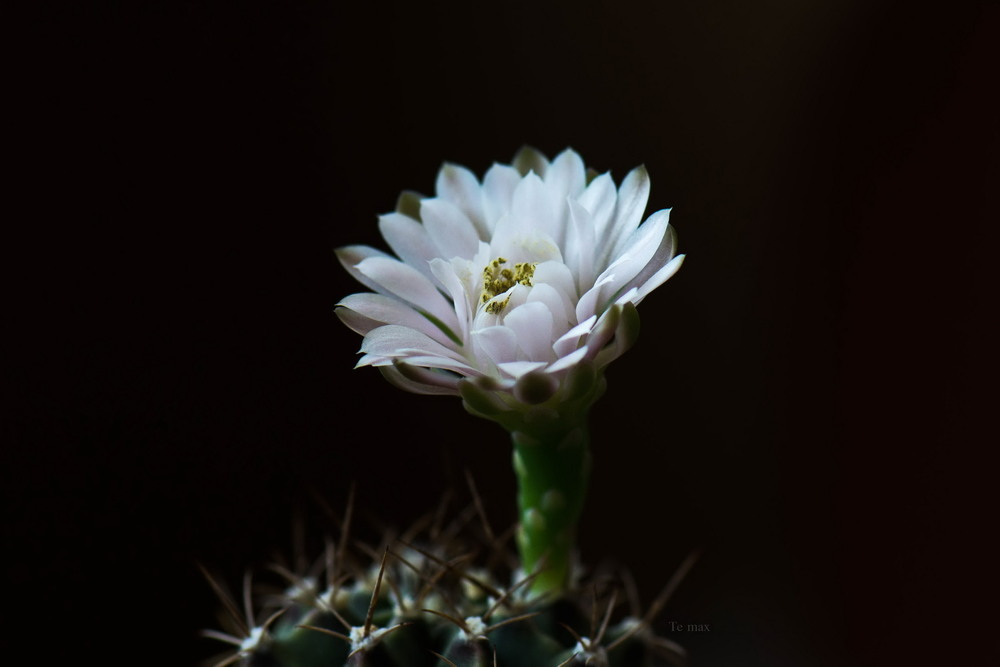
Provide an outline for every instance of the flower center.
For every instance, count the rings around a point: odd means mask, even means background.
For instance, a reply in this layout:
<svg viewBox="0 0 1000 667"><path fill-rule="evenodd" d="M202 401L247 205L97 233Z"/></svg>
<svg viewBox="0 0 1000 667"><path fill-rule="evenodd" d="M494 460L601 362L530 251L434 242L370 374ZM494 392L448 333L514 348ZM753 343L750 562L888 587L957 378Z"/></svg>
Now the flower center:
<svg viewBox="0 0 1000 667"><path fill-rule="evenodd" d="M489 303L495 297L509 290L516 284L521 284L529 287L537 264L531 263L515 263L512 268L504 267L509 262L506 258L498 257L485 267L483 271L483 288L480 299L481 304L488 304L485 311L491 314L498 314L503 311L509 300L509 297L502 301L496 301Z"/></svg>

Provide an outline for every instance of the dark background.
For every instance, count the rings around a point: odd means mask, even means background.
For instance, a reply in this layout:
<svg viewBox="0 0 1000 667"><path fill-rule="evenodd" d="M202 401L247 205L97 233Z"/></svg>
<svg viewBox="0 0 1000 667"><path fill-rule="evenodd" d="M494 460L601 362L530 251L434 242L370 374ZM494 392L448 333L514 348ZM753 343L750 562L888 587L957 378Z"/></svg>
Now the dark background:
<svg viewBox="0 0 1000 667"><path fill-rule="evenodd" d="M214 623L216 603L194 563L204 563L236 586L243 571L291 549L293 516L305 514L312 539L331 529L310 494L315 490L338 510L355 480L361 508L398 525L416 518L472 471L498 528L513 521L513 482L505 433L465 414L457 400L402 394L371 369L351 370L360 340L331 314L337 299L358 289L334 261L332 248L357 242L381 245L374 219L407 187L429 193L442 160L483 171L528 142L552 156L569 145L617 179L643 161L652 175L651 211L669 206L687 261L679 274L641 305L641 342L608 371L610 390L592 414L596 467L580 538L586 563L614 559L631 567L648 603L691 548L704 547L704 557L660 619L711 625L711 632L670 634L691 650L694 666L954 664L994 632L983 612L985 545L996 518L986 494L995 477L983 454L994 443L995 375L985 368L992 347L997 168L996 7L985 2L930 5L884 1L588 3L382 3L346 9L327 3L126 3L46 9L15 64L28 85L7 104L24 111L12 189L23 197L8 244L2 462L9 646L32 645L46 665L92 658L125 664L193 664L218 648L195 632Z"/></svg>

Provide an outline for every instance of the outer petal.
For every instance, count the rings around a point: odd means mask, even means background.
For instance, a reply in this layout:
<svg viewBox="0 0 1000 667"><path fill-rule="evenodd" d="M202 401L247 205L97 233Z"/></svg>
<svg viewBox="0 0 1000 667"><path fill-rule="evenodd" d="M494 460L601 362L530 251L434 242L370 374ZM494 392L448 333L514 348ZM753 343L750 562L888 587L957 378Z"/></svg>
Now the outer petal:
<svg viewBox="0 0 1000 667"><path fill-rule="evenodd" d="M595 235L599 238L604 238L608 228L612 222L618 198L618 194L614 182L609 173L605 173L594 178L579 198L579 203L589 211L595 224Z"/></svg>
<svg viewBox="0 0 1000 667"><path fill-rule="evenodd" d="M533 172L539 176L544 177L549 165L549 162L545 155L536 149L529 146L523 146L515 155L511 164L522 176L526 176L529 172Z"/></svg>
<svg viewBox="0 0 1000 667"><path fill-rule="evenodd" d="M597 279L593 288L583 295L577 305L577 317L582 319L591 314L599 314L626 289L635 276L647 265L655 253L668 227L666 211L661 211L652 215L631 237L626 252L617 258Z"/></svg>
<svg viewBox="0 0 1000 667"><path fill-rule="evenodd" d="M558 242L564 235L559 213L556 209L557 202L560 206L563 200L554 201L540 178L534 174L528 174L520 183L515 190L512 204L511 215L516 222L518 231L523 234L529 231L540 231Z"/></svg>
<svg viewBox="0 0 1000 667"><path fill-rule="evenodd" d="M631 287L615 299L615 304L624 306L627 303L632 303L634 307L634 301L638 294L638 289L635 287Z"/></svg>
<svg viewBox="0 0 1000 667"><path fill-rule="evenodd" d="M676 235L672 227L668 225L655 252L646 265L628 284L628 288L640 286L644 284L673 258L674 250L676 246ZM663 215L669 218L669 209L658 212L652 215ZM648 219L643 226L649 223Z"/></svg>
<svg viewBox="0 0 1000 667"><path fill-rule="evenodd" d="M620 254L624 243L640 223L648 200L650 183L645 167L640 166L632 171L627 175L619 189L617 205L613 222L605 231L603 238L599 239L599 243L604 249L601 265L607 266L616 257Z"/></svg>
<svg viewBox="0 0 1000 667"><path fill-rule="evenodd" d="M567 354L556 361L547 368L545 372L556 373L571 367L583 360L587 356L589 351L585 346Z"/></svg>
<svg viewBox="0 0 1000 667"><path fill-rule="evenodd" d="M439 171L436 183L436 192L438 197L451 203L458 207L473 224L481 241L489 239L489 229L486 223L484 214L481 187L475 175L467 169L458 165L447 163Z"/></svg>
<svg viewBox="0 0 1000 667"><path fill-rule="evenodd" d="M565 254L566 262L575 277L575 283L578 293L584 292L587 286L592 285L595 277L594 264L594 257L596 245L595 224L590 212L580 203L569 199L568 205L570 213L570 223L566 243L566 250Z"/></svg>
<svg viewBox="0 0 1000 667"><path fill-rule="evenodd" d="M568 197L575 199L583 193L586 182L586 172L584 163L578 154L571 149L567 149L555 157L544 176L544 180L547 186L553 190L552 196L557 197L560 201Z"/></svg>
<svg viewBox="0 0 1000 667"><path fill-rule="evenodd" d="M347 327L363 336L372 330L386 324L360 314L348 308L337 307L334 312L338 317Z"/></svg>
<svg viewBox="0 0 1000 667"><path fill-rule="evenodd" d="M594 315L600 315L606 302L611 296L611 286L615 278L614 270L616 266L611 266L598 279L593 287L580 297L576 307L576 313L578 321L583 321Z"/></svg>
<svg viewBox="0 0 1000 667"><path fill-rule="evenodd" d="M565 356L577 348L581 339L592 331L597 320L596 315L591 315L589 318L572 328L556 340L553 345L554 351L560 356Z"/></svg>
<svg viewBox="0 0 1000 667"><path fill-rule="evenodd" d="M515 378L520 377L535 370L538 370L545 367L547 364L543 362L520 361L499 364L499 369Z"/></svg>
<svg viewBox="0 0 1000 667"><path fill-rule="evenodd" d="M616 308L620 308L620 314L615 329L613 341L598 352L594 359L596 366L600 368L607 365L619 357L633 345L638 337L640 326L639 317L635 305L631 303L626 303Z"/></svg>
<svg viewBox="0 0 1000 667"><path fill-rule="evenodd" d="M587 358L594 359L603 348L614 336L619 322L621 318L622 306L616 305L610 308L599 318L586 342L586 347L588 351Z"/></svg>
<svg viewBox="0 0 1000 667"><path fill-rule="evenodd" d="M421 203L421 217L428 234L440 251L438 255L446 260L455 257L471 258L478 248L479 236L473 224L465 214L453 204L442 199L427 199Z"/></svg>
<svg viewBox="0 0 1000 667"><path fill-rule="evenodd" d="M408 327L425 334L443 344L449 345L447 334L410 306L392 297L374 293L356 293L346 297L339 302L337 312L341 319L350 318L352 313L362 316L376 325L361 333L365 334L373 328L387 324L394 324Z"/></svg>
<svg viewBox="0 0 1000 667"><path fill-rule="evenodd" d="M357 266L364 260L371 257L392 258L387 253L365 245L352 245L336 249L335 254L342 265L354 279L370 289L385 293L385 289L358 271Z"/></svg>
<svg viewBox="0 0 1000 667"><path fill-rule="evenodd" d="M487 172L484 178L482 187L483 199L483 208L488 229L492 233L497 221L505 214L510 211L514 192L522 176L512 167L506 165L494 164Z"/></svg>
<svg viewBox="0 0 1000 667"><path fill-rule="evenodd" d="M395 208L395 212L402 214L418 221L420 220L420 202L426 197L420 193L410 190L403 190L397 199Z"/></svg>
<svg viewBox="0 0 1000 667"><path fill-rule="evenodd" d="M631 235L619 260L615 262L615 278L612 282L612 295L616 294L627 286L647 265L659 249L668 229L669 212L664 210L653 214Z"/></svg>
<svg viewBox="0 0 1000 667"><path fill-rule="evenodd" d="M391 213L379 217L379 229L389 246L400 259L430 278L432 277L428 264L430 260L438 256L438 249L428 234L426 228L422 224L410 217L399 213Z"/></svg>
<svg viewBox="0 0 1000 667"><path fill-rule="evenodd" d="M431 263L431 268L437 280L443 285L452 299L459 327L458 334L463 341L468 339L469 325L475 305L472 301L477 296L470 293L467 288L468 276L459 276L455 266L465 263L462 259L457 258L449 262L436 257Z"/></svg>
<svg viewBox="0 0 1000 667"><path fill-rule="evenodd" d="M379 366L379 369L389 382L399 388L415 393L427 395L460 395L458 388L458 380L427 369L407 368L405 364Z"/></svg>
<svg viewBox="0 0 1000 667"><path fill-rule="evenodd" d="M459 328L454 308L425 276L412 267L397 260L381 257L370 257L357 265L357 270L363 275L380 287L379 291L390 293L437 318L454 331Z"/></svg>
<svg viewBox="0 0 1000 667"><path fill-rule="evenodd" d="M658 271L648 280L638 288L636 298L632 301L637 305L651 292L662 284L676 273L682 265L685 255L679 255L674 258L665 266Z"/></svg>
<svg viewBox="0 0 1000 667"><path fill-rule="evenodd" d="M397 325L386 325L370 331L364 338L360 351L366 356L357 365L369 365L407 356L427 356L461 362L454 351L432 339L427 335L408 327Z"/></svg>
<svg viewBox="0 0 1000 667"><path fill-rule="evenodd" d="M420 354L416 351L410 351L406 354L394 359L394 362L404 363L416 367L424 367L432 369L442 369L466 376L478 376L482 373L477 369L464 362L448 357Z"/></svg>

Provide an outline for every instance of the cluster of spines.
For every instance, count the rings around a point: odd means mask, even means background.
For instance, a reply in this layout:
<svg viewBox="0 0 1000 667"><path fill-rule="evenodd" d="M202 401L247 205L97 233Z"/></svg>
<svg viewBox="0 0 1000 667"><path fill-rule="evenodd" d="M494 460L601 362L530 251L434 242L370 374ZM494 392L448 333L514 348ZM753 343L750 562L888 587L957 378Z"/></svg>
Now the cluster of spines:
<svg viewBox="0 0 1000 667"><path fill-rule="evenodd" d="M688 559L645 615L640 617L634 593L630 596L632 613L616 623L611 622L618 605L618 590L603 580L577 586L576 592L548 599L529 593L535 574L513 576L515 583L507 588L499 582L503 575L517 572L509 568L497 575L475 565L475 557L450 531L432 530L434 547L416 546L409 534L378 550L358 545L376 563L364 568L349 567L344 534L338 546L329 541L321 562L299 575L280 565L273 568L285 581L283 590L259 597L255 610L249 575L243 581L243 612L210 576L209 580L226 607L230 632L204 631L204 635L229 643L234 649L214 662L212 667L337 667L341 665L381 667L645 667L682 664L684 655L679 646L654 635L649 626L693 561ZM496 549L503 539L497 540L484 522L490 548ZM493 552L491 561L509 560L510 554L503 550Z"/></svg>

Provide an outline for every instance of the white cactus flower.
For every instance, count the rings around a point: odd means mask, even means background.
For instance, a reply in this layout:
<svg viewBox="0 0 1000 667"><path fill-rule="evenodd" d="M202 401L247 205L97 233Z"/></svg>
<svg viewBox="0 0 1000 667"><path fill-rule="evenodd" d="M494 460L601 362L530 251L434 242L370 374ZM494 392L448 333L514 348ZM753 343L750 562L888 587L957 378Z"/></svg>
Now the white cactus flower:
<svg viewBox="0 0 1000 667"><path fill-rule="evenodd" d="M554 394L574 367L588 361L599 371L629 347L635 332L634 306L674 274L680 266L684 255L675 256L675 236L668 222L669 210L657 211L642 222L649 192L649 179L643 166L632 170L617 188L609 173L589 177L579 154L567 149L550 162L532 149L522 149L511 165L494 164L480 181L466 168L446 163L437 176L435 197L418 199L406 192L397 211L378 218L381 233L396 257L368 246L347 246L336 252L349 274L375 292L352 294L338 303L337 314L347 326L364 336L358 366L377 366L396 385L419 394L459 394L463 379L516 398L527 377L549 389L526 401L534 404Z"/></svg>

